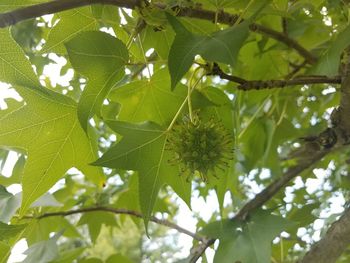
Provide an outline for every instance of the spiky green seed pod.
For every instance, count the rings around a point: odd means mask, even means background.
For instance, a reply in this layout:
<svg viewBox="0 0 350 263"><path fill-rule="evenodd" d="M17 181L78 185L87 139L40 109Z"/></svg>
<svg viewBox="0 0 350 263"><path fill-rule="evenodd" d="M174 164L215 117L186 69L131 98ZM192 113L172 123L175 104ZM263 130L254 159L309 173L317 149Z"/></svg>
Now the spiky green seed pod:
<svg viewBox="0 0 350 263"><path fill-rule="evenodd" d="M179 165L182 174L186 175L188 180L197 170L203 180L207 181L210 175L217 177L215 173L216 170L223 170L228 167L228 163L233 157L233 141L232 136L228 130L224 127L222 123L213 119L206 122L202 121L196 114L192 123L186 115L181 122L177 123L169 133L167 142L166 149L172 152L174 158L168 161L172 165Z"/></svg>

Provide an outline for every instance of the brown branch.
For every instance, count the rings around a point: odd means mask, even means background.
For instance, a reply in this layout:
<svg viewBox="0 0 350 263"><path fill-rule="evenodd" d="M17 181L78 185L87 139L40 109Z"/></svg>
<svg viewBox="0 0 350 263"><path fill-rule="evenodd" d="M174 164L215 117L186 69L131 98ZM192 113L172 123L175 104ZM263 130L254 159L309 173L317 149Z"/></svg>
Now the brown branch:
<svg viewBox="0 0 350 263"><path fill-rule="evenodd" d="M338 258L348 246L350 243L350 209L347 209L341 217L335 222L331 226L328 230L324 237L318 242L314 244L311 248L299 262L300 263L331 263L335 262Z"/></svg>
<svg viewBox="0 0 350 263"><path fill-rule="evenodd" d="M320 160L331 150L325 149L323 150L317 150L306 152L308 156L301 155L299 159L299 164L296 166L291 168L281 177L273 182L261 192L255 196L255 197L242 207L236 215L231 220L245 220L249 214L251 212L260 207L268 201L292 180L302 172L307 169Z"/></svg>
<svg viewBox="0 0 350 263"><path fill-rule="evenodd" d="M110 212L116 214L123 214L132 216L140 218L143 218L142 214L136 211L126 209L118 208L104 207L98 206L100 207L90 207L67 211L63 211L47 213L41 215L37 217L37 219L41 219L49 217L58 216L65 216L82 213L86 213L100 211ZM195 233L193 233L181 227L176 224L164 219L160 219L153 216L150 219L150 221L158 224L163 225L176 230L181 233L185 234L197 240L202 242L206 242L206 238L202 237Z"/></svg>
<svg viewBox="0 0 350 263"><path fill-rule="evenodd" d="M341 80L340 76L336 76L332 78L325 76L310 76L300 77L288 80L246 80L239 77L227 74L221 70L221 69L215 62L212 71L209 75L216 75L223 79L240 84L237 87L237 89L246 91L251 90L256 90L278 88L283 88L287 86L303 85L314 84L340 84L342 80Z"/></svg>
<svg viewBox="0 0 350 263"><path fill-rule="evenodd" d="M341 78L337 76L333 77L334 78L329 78L325 76L315 76L309 77L305 76L305 77L296 78L289 80L267 80L263 81L257 80L251 80L244 83L238 86L237 89L244 90L244 91L251 90L271 89L274 88L283 88L287 86L303 85L320 84L340 84L341 82Z"/></svg>
<svg viewBox="0 0 350 263"><path fill-rule="evenodd" d="M0 28L1 28L13 25L21 21L42 16L47 14L51 14L93 4L105 4L116 5L120 7L128 8L133 9L140 5L140 0L73 0L55 0L49 2L33 5L17 9L6 13L0 14Z"/></svg>
<svg viewBox="0 0 350 263"><path fill-rule="evenodd" d="M27 19L43 16L43 15L55 13L83 6L95 4L104 4L133 9L141 5L141 0L62 0L58 0L49 2L30 6L10 11L6 13L0 14L0 28L10 26ZM251 31L263 34L278 41L295 50L302 56L303 56L308 63L313 64L318 60L312 54L293 39L282 33L258 24L253 23L248 27ZM178 7L174 7L178 16L195 18L212 21L216 21L217 16L217 22L229 25L233 25L238 18L238 15L221 12L218 14L214 11L191 7ZM168 8L168 6L162 3L154 3L157 7L164 10Z"/></svg>
<svg viewBox="0 0 350 263"><path fill-rule="evenodd" d="M191 250L190 259L189 263L196 263L197 261L203 254L206 250L206 249L212 245L213 245L216 240L217 239L210 239L204 242L203 242L193 249Z"/></svg>
<svg viewBox="0 0 350 263"><path fill-rule="evenodd" d="M345 63L341 65L341 72L340 72L342 76L341 93L339 109L339 127L343 130L345 135L349 138L350 136L350 121L349 117L350 113L350 47L348 47L344 52L344 56L347 57L347 60L342 62Z"/></svg>

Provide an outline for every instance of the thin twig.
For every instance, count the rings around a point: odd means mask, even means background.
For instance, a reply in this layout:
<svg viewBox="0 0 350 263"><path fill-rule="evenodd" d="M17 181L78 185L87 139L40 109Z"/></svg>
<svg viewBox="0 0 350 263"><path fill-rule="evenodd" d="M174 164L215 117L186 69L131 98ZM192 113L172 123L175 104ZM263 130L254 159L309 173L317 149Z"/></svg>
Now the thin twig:
<svg viewBox="0 0 350 263"><path fill-rule="evenodd" d="M303 85L314 84L341 84L341 77L337 76L330 78L326 76L306 76L292 79L288 80L280 79L282 80L246 80L239 77L227 74L221 70L221 69L215 62L212 71L210 74L219 76L222 79L228 80L232 82L238 83L237 89L246 91L249 90L256 90L276 88L283 88L287 86Z"/></svg>
<svg viewBox="0 0 350 263"><path fill-rule="evenodd" d="M94 212L101 211L110 212L116 214L123 214L141 218L143 217L141 213L136 211L126 209L118 208L104 207L101 206L97 207L90 207L73 210L66 211L62 211L47 213L41 215L37 217L37 219L41 219L49 217L58 216L66 216L76 214ZM152 216L150 219L150 221L158 224L163 225L176 230L181 233L185 234L199 241L204 242L207 240L203 237L198 235L198 234L190 232L190 231L181 227L176 224L164 219L160 219L156 217Z"/></svg>
<svg viewBox="0 0 350 263"><path fill-rule="evenodd" d="M83 6L95 4L106 4L131 9L135 9L141 5L142 0L74 0L76 1L68 0L57 0L17 9L6 13L0 14L0 28L10 26L27 19L39 17L47 14L51 14ZM183 7L177 6L172 8L176 10L177 16L189 17L212 21L229 25L234 25L239 17L238 15L225 12L222 11L218 13L217 12L194 7ZM249 25L250 30L267 36L276 40L297 51L302 56L303 56L308 63L313 64L317 61L316 57L307 50L296 41L283 33L274 30L264 26L253 23ZM153 3L157 7L164 10L168 8L167 4L161 3Z"/></svg>
<svg viewBox="0 0 350 263"><path fill-rule="evenodd" d="M340 84L342 79L338 76L332 77L334 78L329 78L325 76L317 76L310 77L306 76L304 77L296 78L289 80L266 80L262 81L258 80L252 80L248 81L241 85L237 86L237 89L244 90L244 91L251 90L257 90L277 88L283 88L289 86L303 85L320 84Z"/></svg>

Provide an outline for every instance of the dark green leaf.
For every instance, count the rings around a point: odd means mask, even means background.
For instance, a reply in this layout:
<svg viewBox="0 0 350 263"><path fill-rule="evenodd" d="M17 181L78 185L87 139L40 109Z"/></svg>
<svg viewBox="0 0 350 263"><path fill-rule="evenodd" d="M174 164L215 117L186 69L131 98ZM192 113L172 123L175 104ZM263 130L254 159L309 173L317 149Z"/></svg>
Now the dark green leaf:
<svg viewBox="0 0 350 263"><path fill-rule="evenodd" d="M82 225L87 224L88 226L90 237L92 242L95 243L100 233L102 225L111 226L116 225L116 219L114 215L108 212L89 212L91 213L86 213L82 215L78 223L78 225Z"/></svg>
<svg viewBox="0 0 350 263"><path fill-rule="evenodd" d="M26 224L16 225L10 225L0 222L0 241L6 240L14 237L19 233L25 229L27 225Z"/></svg>
<svg viewBox="0 0 350 263"><path fill-rule="evenodd" d="M223 221L222 224L217 223L210 225L207 231L209 233L214 233L216 227L219 233L216 237L220 238L220 244L214 258L214 262L226 263L238 262L261 263L270 263L271 247L271 242L274 237L287 228L293 225L291 222L283 218L272 215L267 211L259 210L252 215L247 222L245 222L240 225L234 222Z"/></svg>
<svg viewBox="0 0 350 263"><path fill-rule="evenodd" d="M191 33L174 17L168 14L167 15L168 19L176 34L175 38L170 50L168 61L169 69L171 77L171 85L172 90L189 69L193 62L195 55L201 55L205 60L220 62L232 65L235 65L239 50L245 41L248 35L248 23L243 23L221 31L216 32L209 36L205 36L195 35Z"/></svg>
<svg viewBox="0 0 350 263"><path fill-rule="evenodd" d="M343 30L343 31L339 33L334 41L322 55L320 59L313 70L312 71L313 74L325 75L329 76L333 76L338 74L340 58L340 56L344 50L350 43L350 25Z"/></svg>

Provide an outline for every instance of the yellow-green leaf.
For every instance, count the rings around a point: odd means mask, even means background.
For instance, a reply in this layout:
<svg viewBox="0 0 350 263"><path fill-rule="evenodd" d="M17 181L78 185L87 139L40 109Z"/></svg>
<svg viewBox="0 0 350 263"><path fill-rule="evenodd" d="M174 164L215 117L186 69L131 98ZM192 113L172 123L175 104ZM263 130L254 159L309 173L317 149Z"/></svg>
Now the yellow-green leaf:
<svg viewBox="0 0 350 263"><path fill-rule="evenodd" d="M75 102L64 96L53 92L41 92L21 87L16 88L24 98L27 104L20 108L9 113L1 118L0 135L0 145L4 147L10 147L21 150L26 152L28 156L22 177L23 197L21 211L21 215L38 198L45 193L63 176L66 171L72 167L76 167L97 184L102 184L103 178L101 170L88 164L96 158L95 147L81 128L77 116L77 106Z"/></svg>

